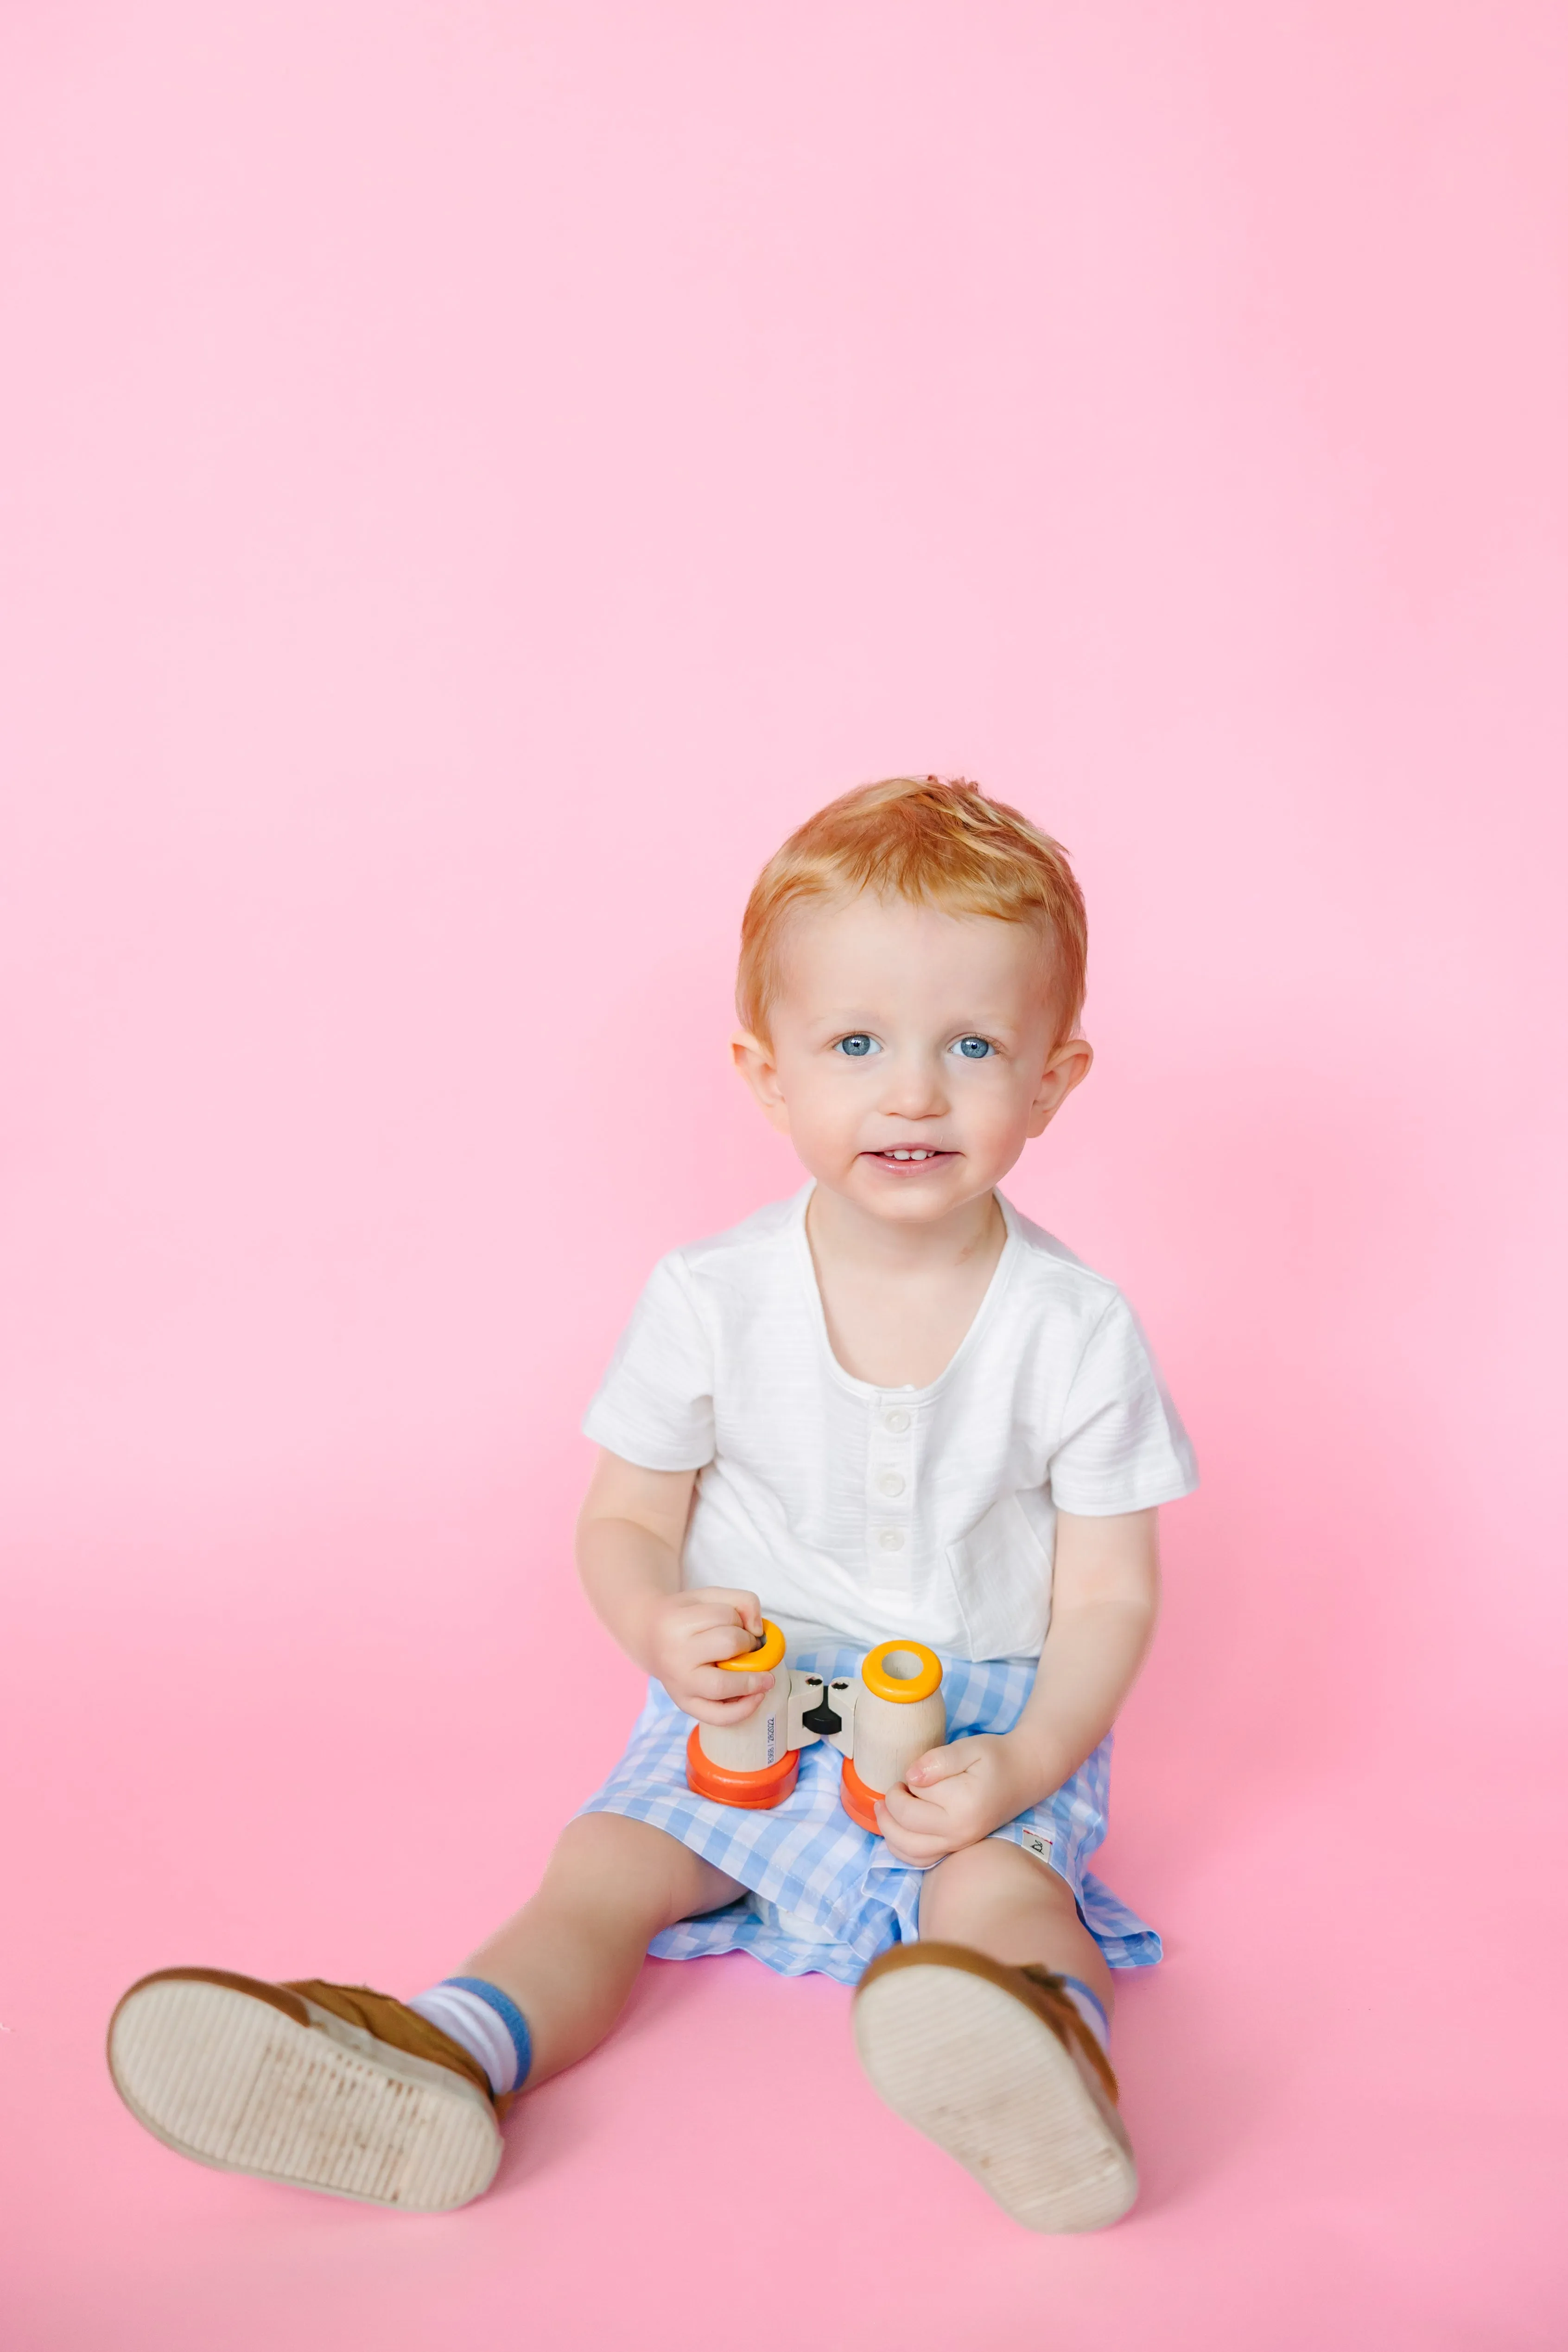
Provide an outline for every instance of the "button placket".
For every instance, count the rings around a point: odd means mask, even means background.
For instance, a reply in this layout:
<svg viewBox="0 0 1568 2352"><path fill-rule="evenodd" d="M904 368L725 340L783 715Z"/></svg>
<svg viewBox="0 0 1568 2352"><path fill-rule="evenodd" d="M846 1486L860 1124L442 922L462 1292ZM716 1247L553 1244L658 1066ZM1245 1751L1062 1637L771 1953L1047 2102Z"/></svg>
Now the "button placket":
<svg viewBox="0 0 1568 2352"><path fill-rule="evenodd" d="M912 1506L914 1413L897 1402L883 1402L876 1410L876 1431L868 1463L867 1490L867 1547L873 1582L891 1593L908 1590Z"/></svg>

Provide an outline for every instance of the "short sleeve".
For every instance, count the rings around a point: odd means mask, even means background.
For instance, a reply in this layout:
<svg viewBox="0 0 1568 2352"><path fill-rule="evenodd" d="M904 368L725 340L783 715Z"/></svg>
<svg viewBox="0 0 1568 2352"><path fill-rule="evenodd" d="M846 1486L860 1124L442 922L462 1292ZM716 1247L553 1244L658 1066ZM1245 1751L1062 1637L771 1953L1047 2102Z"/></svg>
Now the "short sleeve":
<svg viewBox="0 0 1568 2352"><path fill-rule="evenodd" d="M709 1337L676 1262L666 1257L652 1274L581 1426L588 1438L640 1467L671 1471L700 1469L714 1458L713 1351Z"/></svg>
<svg viewBox="0 0 1568 2352"><path fill-rule="evenodd" d="M1061 1435L1051 1458L1051 1493L1059 1509L1087 1516L1105 1516L1144 1509L1178 1498L1195 1488L1198 1479L1192 1447L1131 1309L1118 1294L1095 1326L1076 1370L1067 1396Z"/></svg>

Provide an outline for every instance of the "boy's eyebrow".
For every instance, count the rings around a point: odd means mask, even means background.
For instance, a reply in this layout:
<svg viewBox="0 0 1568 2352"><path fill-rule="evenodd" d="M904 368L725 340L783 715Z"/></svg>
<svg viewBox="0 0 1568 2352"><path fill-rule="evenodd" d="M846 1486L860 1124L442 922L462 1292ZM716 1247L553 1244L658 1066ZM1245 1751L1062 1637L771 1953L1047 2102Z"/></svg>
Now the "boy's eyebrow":
<svg viewBox="0 0 1568 2352"><path fill-rule="evenodd" d="M821 1013L809 1013L806 1016L810 1026L839 1032L874 1031L898 1025L896 1016L890 1022L886 1013L872 1013L862 1009L845 1010L841 1008ZM1009 1036L1017 1034L1017 1023L981 1014L964 1017L938 1024L941 1034L952 1035L977 1033L997 1036Z"/></svg>

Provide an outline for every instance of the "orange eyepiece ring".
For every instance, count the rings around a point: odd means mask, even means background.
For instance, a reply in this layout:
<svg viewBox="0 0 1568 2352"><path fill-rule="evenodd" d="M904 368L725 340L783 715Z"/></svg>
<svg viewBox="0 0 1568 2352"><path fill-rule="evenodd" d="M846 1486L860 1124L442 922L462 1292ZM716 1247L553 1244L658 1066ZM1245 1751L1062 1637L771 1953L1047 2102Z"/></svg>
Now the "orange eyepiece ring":
<svg viewBox="0 0 1568 2352"><path fill-rule="evenodd" d="M943 1671L940 1660L929 1648L916 1641L894 1639L878 1645L866 1655L860 1671L865 1688L877 1697L896 1703L912 1703L929 1697L941 1685Z"/></svg>
<svg viewBox="0 0 1568 2352"><path fill-rule="evenodd" d="M873 1790L862 1780L849 1758L843 1759L840 1793L842 1809L858 1826L873 1836L881 1836L881 1832L875 1817L875 1805L884 1798L885 1792Z"/></svg>
<svg viewBox="0 0 1568 2352"><path fill-rule="evenodd" d="M772 1672L783 1663L786 1650L785 1639L779 1628L769 1621L764 1620L763 1640L759 1645L716 1663L723 1670L739 1673Z"/></svg>
<svg viewBox="0 0 1568 2352"><path fill-rule="evenodd" d="M730 1807L747 1810L769 1810L783 1802L794 1790L799 1771L800 1759L798 1750L789 1750L773 1765L747 1772L730 1770L715 1763L700 1746L700 1727L694 1725L686 1748L688 1786L696 1793Z"/></svg>

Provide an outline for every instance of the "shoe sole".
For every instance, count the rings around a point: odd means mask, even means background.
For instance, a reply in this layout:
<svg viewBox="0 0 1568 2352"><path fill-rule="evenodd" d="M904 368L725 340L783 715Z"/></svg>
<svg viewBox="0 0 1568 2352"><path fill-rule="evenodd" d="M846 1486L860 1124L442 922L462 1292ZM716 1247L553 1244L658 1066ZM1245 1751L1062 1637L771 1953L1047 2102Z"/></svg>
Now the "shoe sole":
<svg viewBox="0 0 1568 2352"><path fill-rule="evenodd" d="M1087 2068L1030 2006L987 1978L936 1962L898 1968L876 1977L856 1995L852 2019L859 2056L873 2087L887 2105L964 2166L1013 2219L1033 2231L1063 2234L1105 2228L1126 2213L1138 2193L1135 2168L1121 2120Z"/></svg>
<svg viewBox="0 0 1568 2352"><path fill-rule="evenodd" d="M136 2119L164 2144L203 2165L410 2211L447 2211L479 2196L494 2178L503 2147L495 2110L479 2087L443 2066L395 2049L297 1995L243 1979L193 1972L161 1976L130 1990L110 2021L108 2058L116 2088Z"/></svg>

